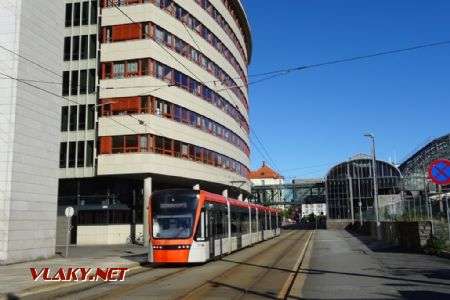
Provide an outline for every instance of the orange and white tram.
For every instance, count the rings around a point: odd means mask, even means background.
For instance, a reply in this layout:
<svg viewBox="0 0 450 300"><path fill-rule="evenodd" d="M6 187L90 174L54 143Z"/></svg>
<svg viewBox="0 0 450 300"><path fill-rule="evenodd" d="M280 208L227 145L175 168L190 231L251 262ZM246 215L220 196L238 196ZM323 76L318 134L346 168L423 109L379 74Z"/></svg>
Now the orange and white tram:
<svg viewBox="0 0 450 300"><path fill-rule="evenodd" d="M155 191L150 198L149 221L150 241L149 262L156 263L198 263L207 261L270 238L279 235L281 231L281 218L278 210L233 199L204 191L180 189Z"/></svg>

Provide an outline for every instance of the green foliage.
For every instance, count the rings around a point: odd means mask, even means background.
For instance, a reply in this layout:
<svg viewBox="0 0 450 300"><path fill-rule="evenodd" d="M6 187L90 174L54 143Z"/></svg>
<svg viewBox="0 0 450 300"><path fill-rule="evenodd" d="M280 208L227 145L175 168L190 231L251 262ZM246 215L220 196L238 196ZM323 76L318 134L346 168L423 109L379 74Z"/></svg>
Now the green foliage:
<svg viewBox="0 0 450 300"><path fill-rule="evenodd" d="M447 248L446 241L446 239L440 236L432 236L427 241L427 243L424 247L424 252L427 254L434 255L438 254Z"/></svg>

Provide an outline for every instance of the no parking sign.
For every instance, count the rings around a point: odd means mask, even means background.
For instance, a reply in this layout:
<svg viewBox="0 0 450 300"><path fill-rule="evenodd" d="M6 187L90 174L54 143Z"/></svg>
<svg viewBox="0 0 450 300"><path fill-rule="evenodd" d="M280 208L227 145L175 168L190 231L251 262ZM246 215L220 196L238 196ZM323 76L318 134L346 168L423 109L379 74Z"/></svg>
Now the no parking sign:
<svg viewBox="0 0 450 300"><path fill-rule="evenodd" d="M436 160L431 163L428 169L428 174L430 179L435 183L439 185L446 185L450 184L450 161L445 159L439 159L441 160Z"/></svg>

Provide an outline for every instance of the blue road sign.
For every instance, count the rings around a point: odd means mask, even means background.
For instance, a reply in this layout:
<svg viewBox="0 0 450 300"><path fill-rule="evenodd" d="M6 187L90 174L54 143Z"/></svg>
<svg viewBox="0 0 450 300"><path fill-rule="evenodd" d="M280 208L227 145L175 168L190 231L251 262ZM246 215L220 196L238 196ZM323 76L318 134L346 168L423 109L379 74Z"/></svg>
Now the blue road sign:
<svg viewBox="0 0 450 300"><path fill-rule="evenodd" d="M428 169L428 174L430 179L435 183L439 185L446 185L450 184L450 160L441 159L439 160L433 161L430 165Z"/></svg>

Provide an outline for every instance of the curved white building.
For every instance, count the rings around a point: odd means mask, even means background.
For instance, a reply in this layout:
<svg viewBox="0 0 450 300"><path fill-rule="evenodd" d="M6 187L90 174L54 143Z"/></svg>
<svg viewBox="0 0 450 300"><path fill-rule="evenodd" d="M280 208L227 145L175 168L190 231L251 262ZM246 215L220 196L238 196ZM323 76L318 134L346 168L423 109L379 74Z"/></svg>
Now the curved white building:
<svg viewBox="0 0 450 300"><path fill-rule="evenodd" d="M242 190L249 192L248 180L249 164L248 97L246 83L247 65L250 57L251 47L249 27L241 4L237 1L182 1L130 0L126 1L104 1L101 19L102 36L101 45L101 76L99 94L99 127L100 152L98 158L98 175L133 175L142 174L156 179L160 175L184 179L200 186L213 184L222 189L233 187L232 182L242 182Z"/></svg>
<svg viewBox="0 0 450 300"><path fill-rule="evenodd" d="M86 62L76 55L76 64L72 59L79 46L77 40L83 41L83 34L92 34L91 30L96 28L94 21L83 27L84 6L80 0L66 0L66 40L72 41L72 48L68 45L65 78L65 91L68 98L80 104L77 110L87 116L94 110L96 114L94 129L82 124L83 131L79 130L76 106L71 102L63 112L63 126L68 132L63 134L61 148L59 202L60 214L67 205L76 206L76 229L71 242L80 244L125 242L127 237L141 231L146 202L151 191L168 188L198 188L217 193L228 191L229 196L245 198L250 195L249 168L249 115L247 71L252 49L250 28L240 0L103 0L99 2L97 29L98 42L95 72L98 76L98 87L82 95L77 82L84 83L84 77L78 80L78 70L91 63L89 55ZM90 105L89 98L97 94L97 105ZM91 160L92 151L88 139L94 140L94 152ZM93 17L93 9L89 9L86 15Z"/></svg>

